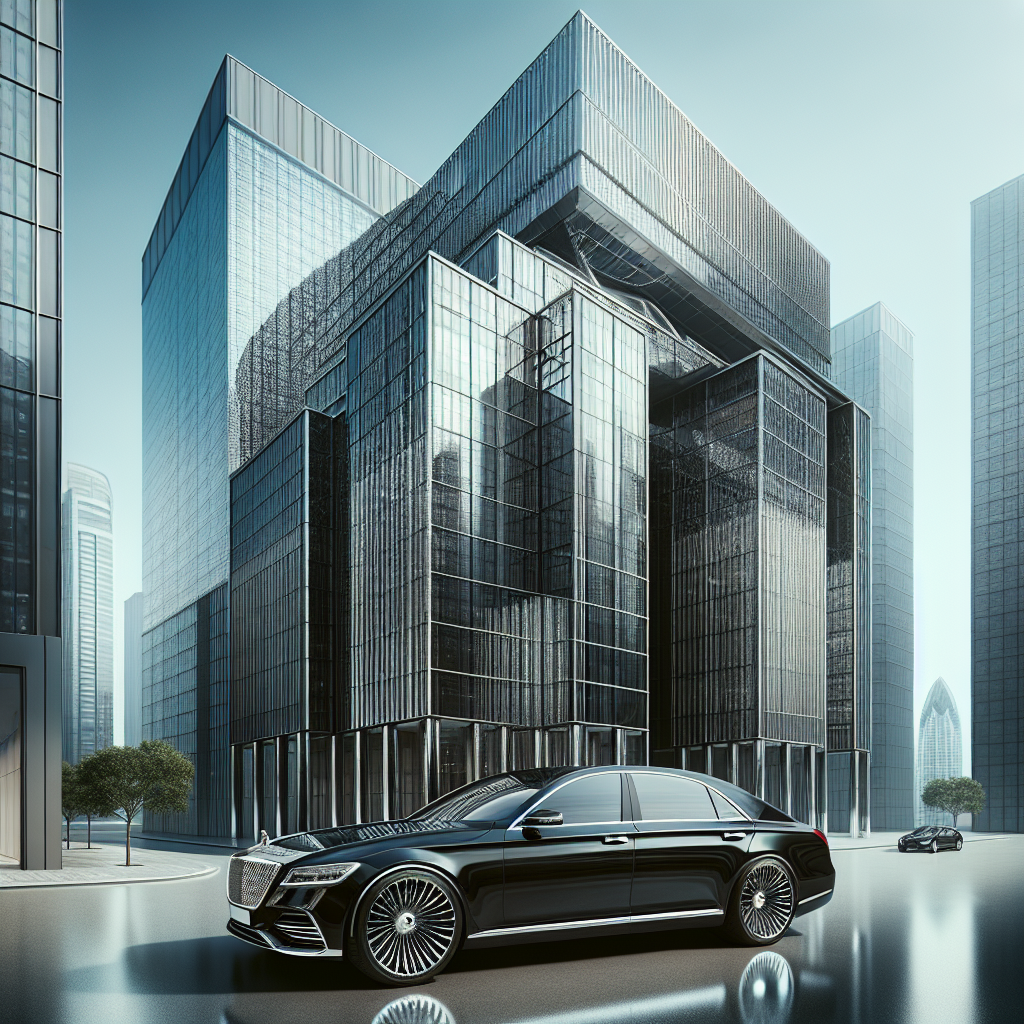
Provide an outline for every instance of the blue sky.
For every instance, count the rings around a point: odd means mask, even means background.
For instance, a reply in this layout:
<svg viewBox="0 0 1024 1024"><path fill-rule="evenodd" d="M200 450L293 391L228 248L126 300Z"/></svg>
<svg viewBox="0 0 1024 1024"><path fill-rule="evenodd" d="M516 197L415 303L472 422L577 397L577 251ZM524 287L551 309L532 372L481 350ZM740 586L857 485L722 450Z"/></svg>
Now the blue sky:
<svg viewBox="0 0 1024 1024"><path fill-rule="evenodd" d="M969 201L1024 172L1024 94L1019 81L1024 41L1024 3L777 2L650 0L588 3L584 9L782 213L831 260L833 324L881 299L915 332L916 710L938 674L949 682L966 723L969 708L969 572L970 406L969 385ZM387 2L71 0L65 12L65 458L98 468L111 478L115 504L115 677L120 684L122 602L141 586L141 397L140 259L214 73L228 51L419 181L427 178L578 8L576 2Z"/></svg>

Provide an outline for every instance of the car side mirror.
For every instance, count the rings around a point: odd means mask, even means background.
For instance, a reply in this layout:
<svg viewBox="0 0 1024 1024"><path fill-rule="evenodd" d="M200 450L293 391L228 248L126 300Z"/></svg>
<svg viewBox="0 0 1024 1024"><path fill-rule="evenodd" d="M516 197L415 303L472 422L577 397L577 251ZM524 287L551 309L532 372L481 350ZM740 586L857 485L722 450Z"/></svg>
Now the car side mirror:
<svg viewBox="0 0 1024 1024"><path fill-rule="evenodd" d="M563 818L562 813L557 811L544 809L535 810L535 811L522 820L523 827L553 826L563 824Z"/></svg>

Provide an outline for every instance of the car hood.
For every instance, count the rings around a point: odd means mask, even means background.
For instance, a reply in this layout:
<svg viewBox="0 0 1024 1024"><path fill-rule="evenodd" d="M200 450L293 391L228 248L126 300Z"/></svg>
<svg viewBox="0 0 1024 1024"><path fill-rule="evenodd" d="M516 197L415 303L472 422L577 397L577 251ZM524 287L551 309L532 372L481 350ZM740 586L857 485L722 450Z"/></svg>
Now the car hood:
<svg viewBox="0 0 1024 1024"><path fill-rule="evenodd" d="M308 853L398 838L456 833L462 833L466 840L486 830L479 825L462 822L431 820L395 820L325 829L283 837L274 841L273 845Z"/></svg>

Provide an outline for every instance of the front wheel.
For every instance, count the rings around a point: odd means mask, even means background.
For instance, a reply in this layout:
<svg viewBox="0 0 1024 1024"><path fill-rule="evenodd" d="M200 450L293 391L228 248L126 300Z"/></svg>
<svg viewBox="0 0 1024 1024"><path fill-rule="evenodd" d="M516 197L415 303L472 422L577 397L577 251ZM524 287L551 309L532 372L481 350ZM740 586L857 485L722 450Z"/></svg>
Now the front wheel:
<svg viewBox="0 0 1024 1024"><path fill-rule="evenodd" d="M731 896L726 928L732 938L741 945L766 945L774 943L783 935L791 923L795 909L795 888L790 868L776 857L766 857L746 866L737 880Z"/></svg>
<svg viewBox="0 0 1024 1024"><path fill-rule="evenodd" d="M388 875L370 886L357 907L347 952L352 965L372 979L389 985L413 985L428 981L445 967L457 951L463 932L463 915L460 901L452 885L440 875L421 869L409 868Z"/></svg>
<svg viewBox="0 0 1024 1024"><path fill-rule="evenodd" d="M958 837L956 843L956 850L959 851L962 849L963 843L962 837Z"/></svg>
<svg viewBox="0 0 1024 1024"><path fill-rule="evenodd" d="M932 854L936 854L939 848L938 844L937 839L933 839L933 840L930 846L930 851Z"/></svg>

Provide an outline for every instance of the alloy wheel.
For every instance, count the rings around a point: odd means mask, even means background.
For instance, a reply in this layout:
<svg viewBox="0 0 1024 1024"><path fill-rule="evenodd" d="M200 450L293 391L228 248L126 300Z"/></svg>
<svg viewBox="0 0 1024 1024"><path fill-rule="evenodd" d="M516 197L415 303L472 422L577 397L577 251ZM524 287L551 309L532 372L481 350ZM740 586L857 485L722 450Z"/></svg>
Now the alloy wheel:
<svg viewBox="0 0 1024 1024"><path fill-rule="evenodd" d="M790 921L794 907L793 887L787 872L776 861L765 861L754 866L746 876L740 892L738 908L743 925L752 938L760 942L770 942L782 935Z"/></svg>
<svg viewBox="0 0 1024 1024"><path fill-rule="evenodd" d="M959 851L961 850L963 845L963 841L961 837L958 837L956 843L956 850Z"/></svg>
<svg viewBox="0 0 1024 1024"><path fill-rule="evenodd" d="M451 950L456 936L456 911L451 897L443 886L426 874L410 872L397 877L378 892L367 912L365 926L366 951L381 970L397 978L409 979L427 975L434 971Z"/></svg>
<svg viewBox="0 0 1024 1024"><path fill-rule="evenodd" d="M934 854L938 852L938 844L937 839L933 839L930 848L930 852Z"/></svg>

